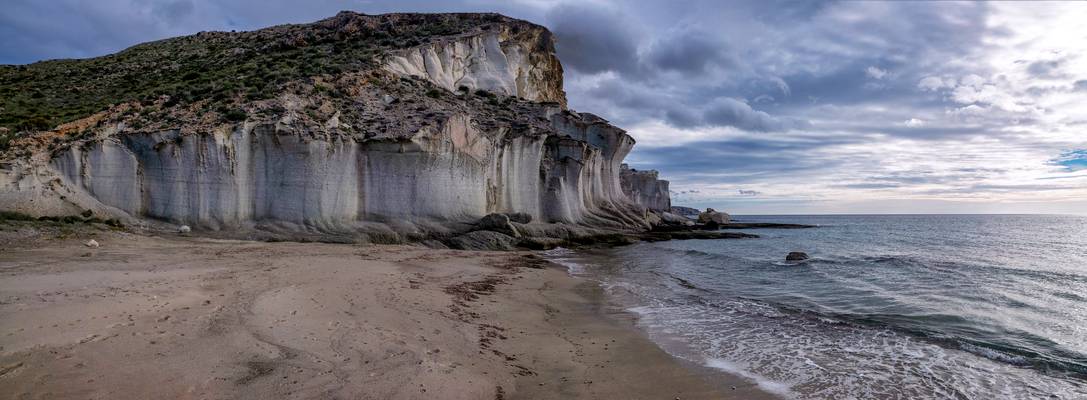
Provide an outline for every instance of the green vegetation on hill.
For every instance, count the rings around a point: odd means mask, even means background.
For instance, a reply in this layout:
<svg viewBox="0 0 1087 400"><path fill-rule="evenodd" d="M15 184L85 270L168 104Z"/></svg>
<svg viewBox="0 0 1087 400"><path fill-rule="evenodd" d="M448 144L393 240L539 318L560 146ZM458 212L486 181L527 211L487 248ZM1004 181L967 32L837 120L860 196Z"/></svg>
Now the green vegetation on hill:
<svg viewBox="0 0 1087 400"><path fill-rule="evenodd" d="M495 14L396 14L372 16L343 12L334 17L313 24L280 26L249 32L211 32L141 44L115 54L91 59L46 61L28 65L0 65L0 129L0 147L17 132L43 130L102 111L115 104L134 101L150 102L164 95L170 97L169 103L186 103L209 98L214 103L273 98L288 82L318 75L374 69L384 50L415 46L433 37L465 32L505 18ZM226 117L244 119L246 115L235 112Z"/></svg>

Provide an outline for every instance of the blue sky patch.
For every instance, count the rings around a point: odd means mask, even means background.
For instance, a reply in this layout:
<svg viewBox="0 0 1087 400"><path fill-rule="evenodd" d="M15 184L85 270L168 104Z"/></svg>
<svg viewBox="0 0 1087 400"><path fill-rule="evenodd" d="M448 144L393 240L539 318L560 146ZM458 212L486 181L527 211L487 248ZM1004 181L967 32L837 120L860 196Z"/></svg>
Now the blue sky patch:
<svg viewBox="0 0 1087 400"><path fill-rule="evenodd" d="M1081 149L1079 150L1073 150L1061 154L1061 156L1053 160L1055 164L1062 166L1069 171L1077 171L1087 169L1087 149Z"/></svg>

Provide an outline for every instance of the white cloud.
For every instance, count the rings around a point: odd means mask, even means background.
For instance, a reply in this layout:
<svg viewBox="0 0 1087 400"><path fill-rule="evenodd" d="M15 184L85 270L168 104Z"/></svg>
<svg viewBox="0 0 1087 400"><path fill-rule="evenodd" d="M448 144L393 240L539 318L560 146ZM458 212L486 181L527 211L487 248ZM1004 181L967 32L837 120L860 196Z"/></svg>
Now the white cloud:
<svg viewBox="0 0 1087 400"><path fill-rule="evenodd" d="M880 80L889 75L888 71L874 66L869 66L865 71L866 75L871 78L878 80Z"/></svg>
<svg viewBox="0 0 1087 400"><path fill-rule="evenodd" d="M974 74L970 74L960 79L960 85L964 87L972 87L976 89L980 89L986 82L986 79L978 75Z"/></svg>
<svg viewBox="0 0 1087 400"><path fill-rule="evenodd" d="M954 78L949 78L943 79L936 76L927 76L920 80L917 87L925 91L936 91L940 89L953 87L957 84Z"/></svg>
<svg viewBox="0 0 1087 400"><path fill-rule="evenodd" d="M925 121L915 118L910 118L910 119L904 122L903 124L907 127L920 127L925 125Z"/></svg>

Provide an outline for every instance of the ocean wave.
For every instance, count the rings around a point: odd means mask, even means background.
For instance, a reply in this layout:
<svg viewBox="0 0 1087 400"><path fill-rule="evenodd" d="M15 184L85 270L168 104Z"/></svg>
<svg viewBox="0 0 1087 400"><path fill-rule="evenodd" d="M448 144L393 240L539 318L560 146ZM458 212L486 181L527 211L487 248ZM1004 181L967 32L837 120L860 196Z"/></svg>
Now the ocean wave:
<svg viewBox="0 0 1087 400"><path fill-rule="evenodd" d="M766 389L774 388L812 399L865 398L1087 398L1087 348L1081 343L1087 275L1070 268L1082 259L1076 247L1054 250L1037 246L1036 235L1023 233L1021 224L1014 225L1015 242L998 235L967 237L961 232L925 222L913 227L880 219L870 223L849 222L847 229L794 232L750 242L671 242L640 245L615 250L598 259L594 252L585 259L602 265L588 274L611 283L617 302L639 316L638 325L672 355L748 377ZM786 249L803 249L818 254L801 267L783 260ZM974 230L974 222L961 224Z"/></svg>
<svg viewBox="0 0 1087 400"><path fill-rule="evenodd" d="M731 374L743 377L754 382L760 389L777 395L787 399L799 398L791 389L792 385L786 382L776 381L754 373L750 372L750 368L738 365L725 359L717 358L709 358L704 363L706 366L724 371Z"/></svg>
<svg viewBox="0 0 1087 400"><path fill-rule="evenodd" d="M809 321L806 325L811 327L824 326L828 329L858 329L874 332L894 332L945 348L965 351L995 361L1018 367L1028 367L1046 373L1070 377L1087 382L1087 355L1070 353L1059 349L1057 344L1043 338L1020 332L1015 336L1032 344L1034 348L978 339L989 334L983 333L970 321L960 316L945 314L926 314L910 315L888 314L854 314L821 312L789 305L748 298L738 298L727 302L708 300L699 303L704 305L746 315L776 319L789 318L799 321Z"/></svg>
<svg viewBox="0 0 1087 400"><path fill-rule="evenodd" d="M964 342L959 342L959 349L996 361L1019 366L1026 366L1030 364L1027 358L1021 356L1002 352L989 347L980 346Z"/></svg>

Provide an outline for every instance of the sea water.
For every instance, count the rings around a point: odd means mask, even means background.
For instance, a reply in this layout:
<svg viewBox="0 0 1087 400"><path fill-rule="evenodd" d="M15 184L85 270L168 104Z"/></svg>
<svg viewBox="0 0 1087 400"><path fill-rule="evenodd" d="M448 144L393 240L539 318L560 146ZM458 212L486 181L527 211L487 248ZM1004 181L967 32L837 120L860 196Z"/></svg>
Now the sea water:
<svg viewBox="0 0 1087 400"><path fill-rule="evenodd" d="M574 274L601 282L610 302L638 315L638 325L660 346L673 355L752 380L767 391L792 399L1018 399L1022 398L1087 399L1087 217L1019 215L898 215L894 216L738 216L737 221L796 223L818 225L808 229L745 229L762 237L757 239L668 241L589 251L552 250L550 258L568 266ZM799 264L783 261L788 251L806 251L812 258Z"/></svg>

